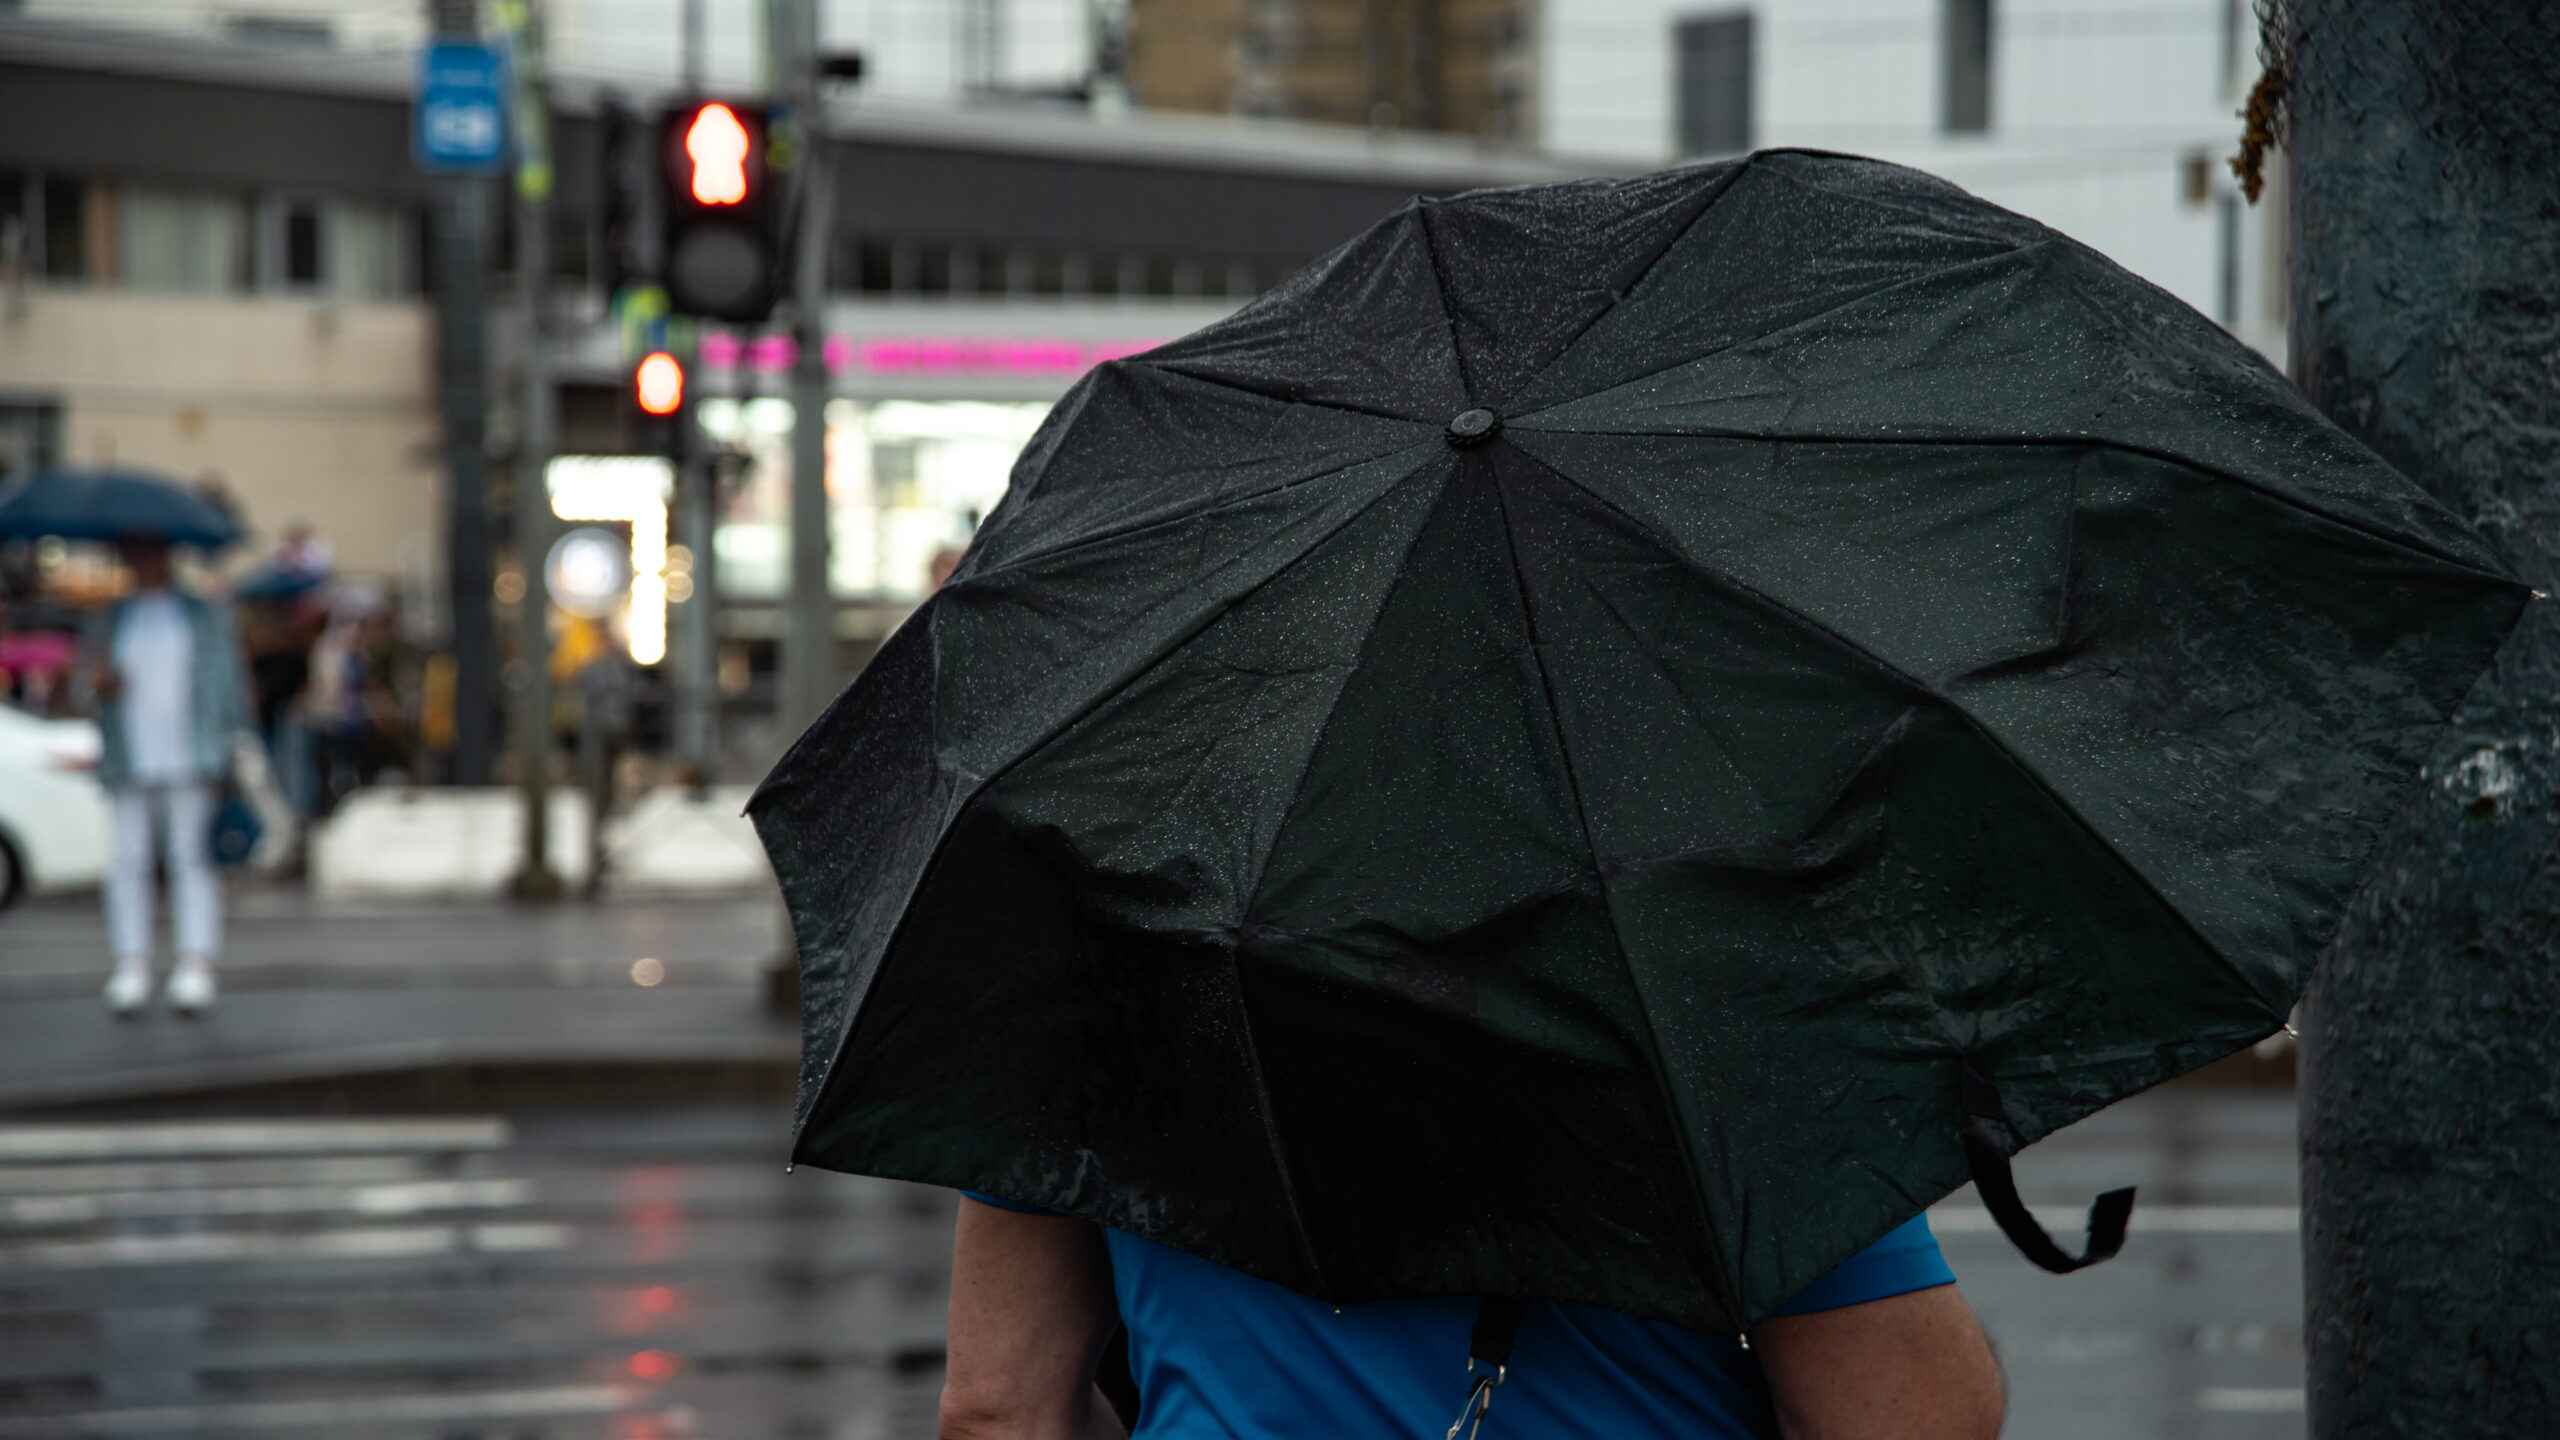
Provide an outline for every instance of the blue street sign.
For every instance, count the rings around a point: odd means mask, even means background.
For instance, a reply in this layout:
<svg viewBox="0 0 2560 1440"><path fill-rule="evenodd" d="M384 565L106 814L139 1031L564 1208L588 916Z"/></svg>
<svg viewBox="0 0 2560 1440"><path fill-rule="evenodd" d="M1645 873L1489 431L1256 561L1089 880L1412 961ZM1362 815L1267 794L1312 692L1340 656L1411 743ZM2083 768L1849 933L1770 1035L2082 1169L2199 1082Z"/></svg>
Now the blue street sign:
<svg viewBox="0 0 2560 1440"><path fill-rule="evenodd" d="M505 74L501 50L476 42L436 42L422 51L414 111L414 151L419 168L434 173L487 174L498 170L504 155L506 135Z"/></svg>

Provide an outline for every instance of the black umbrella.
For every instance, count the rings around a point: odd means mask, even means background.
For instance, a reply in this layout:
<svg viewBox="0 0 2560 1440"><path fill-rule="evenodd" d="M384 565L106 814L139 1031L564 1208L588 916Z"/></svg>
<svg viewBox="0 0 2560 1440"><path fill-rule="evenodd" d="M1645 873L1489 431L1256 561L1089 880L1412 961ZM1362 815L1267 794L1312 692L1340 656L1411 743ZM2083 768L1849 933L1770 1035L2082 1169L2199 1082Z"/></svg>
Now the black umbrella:
<svg viewBox="0 0 2560 1440"><path fill-rule="evenodd" d="M243 533L236 520L215 503L180 485L136 470L102 469L42 471L0 499L0 538L44 538L111 541L130 536L151 536L177 543L214 549L237 540Z"/></svg>
<svg viewBox="0 0 2560 1440"><path fill-rule="evenodd" d="M2043 1236L1998 1194L2008 1152L2116 1099L2247 1045L2279 1027L2423 753L2527 600L2475 534L2318 415L2267 365L2179 302L2060 235L1919 173L1847 157L1785 151L1644 178L1481 193L1409 206L1225 323L1088 377L1056 408L959 570L780 764L751 807L791 901L806 997L800 1160L981 1190L1085 1215L1337 1302L1436 1294L1567 1298L1722 1331L1745 1325L1978 1170L2031 1246Z"/></svg>

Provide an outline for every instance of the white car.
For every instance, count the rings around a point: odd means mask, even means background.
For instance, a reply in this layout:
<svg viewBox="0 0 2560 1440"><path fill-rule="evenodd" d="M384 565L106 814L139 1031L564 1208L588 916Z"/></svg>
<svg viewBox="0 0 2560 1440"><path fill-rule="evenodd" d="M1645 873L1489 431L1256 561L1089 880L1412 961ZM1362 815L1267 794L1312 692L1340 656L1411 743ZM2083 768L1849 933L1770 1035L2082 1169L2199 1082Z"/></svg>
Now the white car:
<svg viewBox="0 0 2560 1440"><path fill-rule="evenodd" d="M100 750L98 726L87 720L46 720L0 703L0 908L26 895L95 886L103 879L107 856L108 814L106 796L94 773Z"/></svg>

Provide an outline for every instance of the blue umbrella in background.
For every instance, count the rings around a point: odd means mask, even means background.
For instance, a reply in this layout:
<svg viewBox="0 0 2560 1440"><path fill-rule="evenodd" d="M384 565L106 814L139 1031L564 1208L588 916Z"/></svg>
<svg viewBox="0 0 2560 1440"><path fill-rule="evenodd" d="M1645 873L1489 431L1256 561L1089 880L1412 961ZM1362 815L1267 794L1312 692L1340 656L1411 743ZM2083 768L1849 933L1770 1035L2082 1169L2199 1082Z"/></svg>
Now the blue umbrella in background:
<svg viewBox="0 0 2560 1440"><path fill-rule="evenodd" d="M232 516L206 498L177 483L138 471L100 469L43 471L0 500L0 539L23 539L50 536L66 539L109 541L136 535L156 536L170 542L214 549L242 538L244 530Z"/></svg>

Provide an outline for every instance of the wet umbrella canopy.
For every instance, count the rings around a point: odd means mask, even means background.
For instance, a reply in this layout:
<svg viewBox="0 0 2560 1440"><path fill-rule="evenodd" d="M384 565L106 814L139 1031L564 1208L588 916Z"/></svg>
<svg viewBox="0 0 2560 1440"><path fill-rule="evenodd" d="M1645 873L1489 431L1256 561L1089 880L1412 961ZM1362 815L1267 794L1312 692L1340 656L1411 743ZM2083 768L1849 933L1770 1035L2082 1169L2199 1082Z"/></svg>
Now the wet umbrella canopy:
<svg viewBox="0 0 2560 1440"><path fill-rule="evenodd" d="M0 498L0 538L58 537L65 539L111 541L129 536L154 536L171 542L216 549L242 537L238 523L214 503L176 483L141 472L121 470L80 470L43 472Z"/></svg>
<svg viewBox="0 0 2560 1440"><path fill-rule="evenodd" d="M780 765L752 806L792 904L807 997L801 1160L976 1189L1079 1213L1341 1303L1434 1293L1572 1298L1724 1331L1753 1319L1967 1178L1966 1102L2002 1151L2276 1030L2426 748L2527 600L2473 533L2308 408L2279 375L2187 307L2075 243L1914 171L1843 157L1784 152L1643 178L1481 193L1404 209L1226 323L1089 376L1057 407L958 571Z"/></svg>

